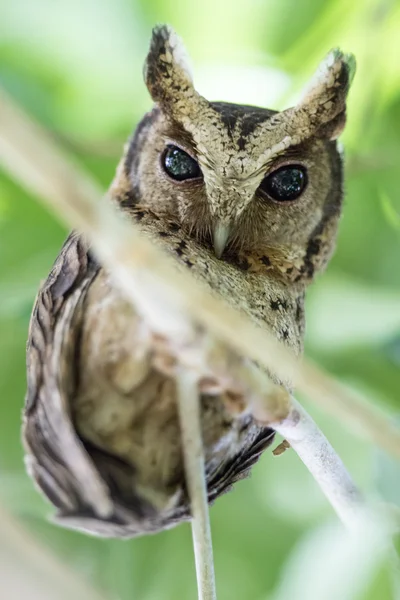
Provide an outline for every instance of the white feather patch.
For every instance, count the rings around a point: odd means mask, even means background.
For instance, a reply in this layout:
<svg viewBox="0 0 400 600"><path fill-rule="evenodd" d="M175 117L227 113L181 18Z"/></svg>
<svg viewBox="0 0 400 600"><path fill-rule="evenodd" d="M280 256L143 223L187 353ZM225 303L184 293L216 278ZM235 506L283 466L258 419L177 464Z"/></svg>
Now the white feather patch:
<svg viewBox="0 0 400 600"><path fill-rule="evenodd" d="M182 40L170 26L167 26L169 36L168 38L168 42L171 50L173 62L174 62L182 68L190 81L193 82L192 68L190 62L189 56Z"/></svg>

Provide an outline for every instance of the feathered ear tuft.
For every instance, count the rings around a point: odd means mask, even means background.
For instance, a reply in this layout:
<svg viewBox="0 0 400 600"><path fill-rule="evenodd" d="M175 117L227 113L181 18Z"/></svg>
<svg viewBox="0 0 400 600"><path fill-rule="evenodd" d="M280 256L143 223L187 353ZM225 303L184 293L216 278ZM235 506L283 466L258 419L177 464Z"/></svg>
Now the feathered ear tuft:
<svg viewBox="0 0 400 600"><path fill-rule="evenodd" d="M321 63L311 82L304 93L302 98L294 110L307 113L311 124L321 136L331 139L336 139L343 130L346 119L346 101L348 92L356 70L356 62L353 54L345 54L338 49L333 49Z"/></svg>
<svg viewBox="0 0 400 600"><path fill-rule="evenodd" d="M144 68L144 74L145 82L154 101L158 103L164 108L173 111L178 108L177 104L183 101L189 101L197 94L194 89L188 57L183 43L171 27L165 25L154 27L149 51Z"/></svg>

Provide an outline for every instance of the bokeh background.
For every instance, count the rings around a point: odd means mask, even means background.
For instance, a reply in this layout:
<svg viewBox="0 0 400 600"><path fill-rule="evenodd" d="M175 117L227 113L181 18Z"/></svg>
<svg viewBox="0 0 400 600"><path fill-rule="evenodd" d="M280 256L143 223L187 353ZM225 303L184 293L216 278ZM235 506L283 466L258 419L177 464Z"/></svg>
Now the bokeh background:
<svg viewBox="0 0 400 600"><path fill-rule="evenodd" d="M192 58L197 88L211 99L243 102L278 109L289 105L330 47L338 46L357 55L358 70L349 99L348 124L343 138L347 168L346 200L336 254L325 275L316 282L309 294L306 352L341 380L361 391L372 403L395 414L400 408L400 215L399 178L400 156L400 2L393 0L72 0L6 0L0 3L0 84L65 147L107 189L126 138L151 103L141 78L152 25L162 22L171 23L184 39ZM103 540L59 529L45 520L52 511L25 476L19 428L25 390L24 353L30 312L39 282L46 276L66 234L66 229L0 170L0 499L44 544L111 598L151 600L196 598L190 527L186 524L168 532L131 541ZM289 592L275 591L292 577L287 569L301 570L306 553L322 540L333 513L321 493L292 450L275 459L270 452L258 463L250 479L238 484L234 491L218 500L211 512L218 589L221 600L289 598ZM400 469L369 443L313 406L308 407L345 462L358 484L374 496L400 503ZM391 594L378 572L353 599L386 600Z"/></svg>

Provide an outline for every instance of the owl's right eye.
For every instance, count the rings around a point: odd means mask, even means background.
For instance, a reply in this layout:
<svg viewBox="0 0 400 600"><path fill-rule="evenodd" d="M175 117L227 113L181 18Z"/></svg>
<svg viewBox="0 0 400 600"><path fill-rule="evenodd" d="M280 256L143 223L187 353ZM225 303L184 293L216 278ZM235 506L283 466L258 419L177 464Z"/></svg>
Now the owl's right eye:
<svg viewBox="0 0 400 600"><path fill-rule="evenodd" d="M188 154L179 147L172 145L168 145L161 158L161 163L166 173L173 179L177 181L181 181L200 178L202 174L198 163Z"/></svg>

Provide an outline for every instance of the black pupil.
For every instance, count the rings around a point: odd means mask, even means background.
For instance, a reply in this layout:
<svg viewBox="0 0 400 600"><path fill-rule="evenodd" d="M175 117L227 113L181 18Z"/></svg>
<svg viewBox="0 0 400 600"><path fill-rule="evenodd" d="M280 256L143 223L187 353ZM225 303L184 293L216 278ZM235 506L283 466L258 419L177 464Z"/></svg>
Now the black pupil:
<svg viewBox="0 0 400 600"><path fill-rule="evenodd" d="M274 200L282 202L295 200L301 195L307 183L307 177L306 170L300 166L292 166L288 167L282 167L265 178L261 184L260 188L264 191Z"/></svg>
<svg viewBox="0 0 400 600"><path fill-rule="evenodd" d="M166 172L170 177L176 180L181 181L200 177L201 173L200 168L197 162L183 150L175 146L170 145L167 148L163 156L163 165Z"/></svg>

